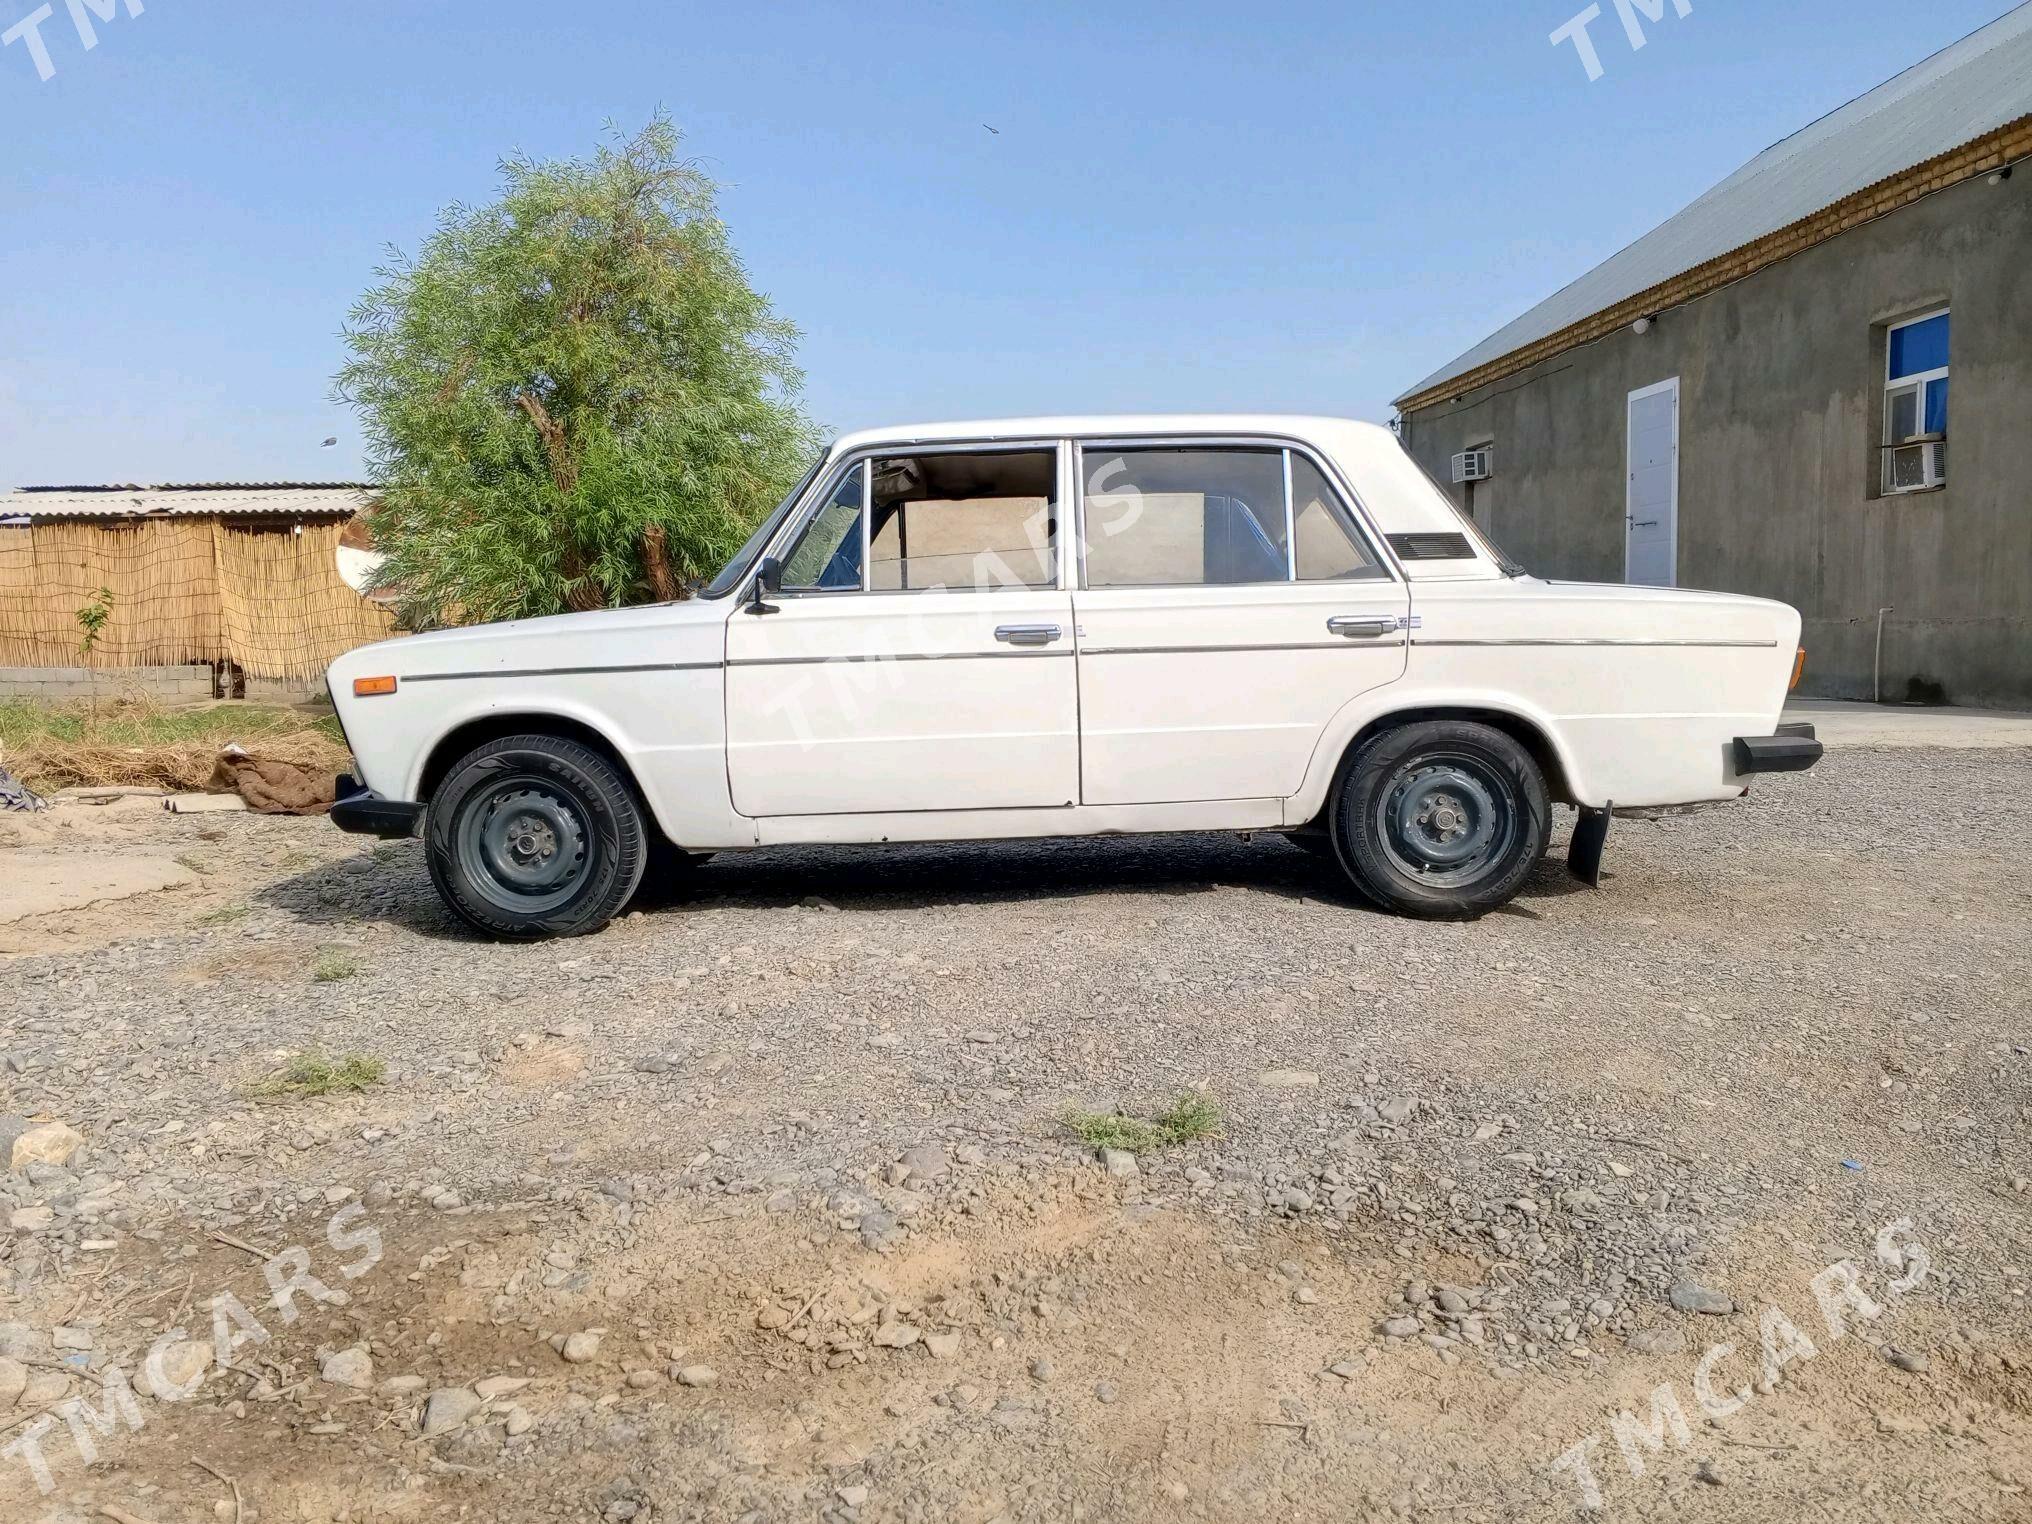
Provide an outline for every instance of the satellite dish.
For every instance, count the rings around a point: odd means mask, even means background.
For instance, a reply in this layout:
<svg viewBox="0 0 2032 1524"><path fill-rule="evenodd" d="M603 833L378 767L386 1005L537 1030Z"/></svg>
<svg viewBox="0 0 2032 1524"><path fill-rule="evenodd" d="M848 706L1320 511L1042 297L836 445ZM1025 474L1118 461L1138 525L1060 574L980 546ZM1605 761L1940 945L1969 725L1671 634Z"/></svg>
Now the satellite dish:
<svg viewBox="0 0 2032 1524"><path fill-rule="evenodd" d="M386 560L385 553L342 545L336 549L337 568L341 579L352 589L363 596L371 596L381 585L381 573Z"/></svg>

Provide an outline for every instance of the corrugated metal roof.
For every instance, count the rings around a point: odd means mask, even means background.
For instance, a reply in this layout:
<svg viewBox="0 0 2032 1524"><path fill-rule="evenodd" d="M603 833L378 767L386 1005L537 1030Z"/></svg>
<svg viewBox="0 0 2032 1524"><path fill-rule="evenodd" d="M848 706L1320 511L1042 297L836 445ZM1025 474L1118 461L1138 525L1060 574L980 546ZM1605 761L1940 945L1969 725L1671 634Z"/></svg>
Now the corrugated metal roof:
<svg viewBox="0 0 2032 1524"><path fill-rule="evenodd" d="M375 489L357 484L219 484L198 486L122 487L35 487L0 494L0 520L51 518L133 518L157 516L289 516L312 517L355 514L370 506L377 496Z"/></svg>
<svg viewBox="0 0 2032 1524"><path fill-rule="evenodd" d="M1863 189L2032 114L2032 3L2027 3L1764 151L1677 215L1403 393L1401 402L1559 332L1652 287L1811 215Z"/></svg>

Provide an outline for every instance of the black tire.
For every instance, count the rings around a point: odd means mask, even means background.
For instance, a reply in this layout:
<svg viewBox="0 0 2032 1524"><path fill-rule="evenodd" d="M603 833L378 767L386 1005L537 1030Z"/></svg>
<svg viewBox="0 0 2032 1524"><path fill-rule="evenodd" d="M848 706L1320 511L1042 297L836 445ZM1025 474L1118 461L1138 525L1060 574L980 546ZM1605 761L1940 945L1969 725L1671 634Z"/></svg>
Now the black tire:
<svg viewBox="0 0 2032 1524"><path fill-rule="evenodd" d="M1440 920L1474 920L1511 900L1541 859L1549 831L1549 804L1543 774L1529 752L1508 734L1489 726L1465 721L1426 721L1407 724L1370 738L1350 760L1335 796L1329 822L1342 865L1361 892L1381 908L1404 916Z"/></svg>
<svg viewBox="0 0 2032 1524"><path fill-rule="evenodd" d="M642 877L650 846L641 806L629 781L608 758L582 744L553 736L532 734L502 738L477 748L454 765L428 803L425 836L429 875L448 907L468 926L493 938L524 941L584 935L601 929L628 903Z"/></svg>

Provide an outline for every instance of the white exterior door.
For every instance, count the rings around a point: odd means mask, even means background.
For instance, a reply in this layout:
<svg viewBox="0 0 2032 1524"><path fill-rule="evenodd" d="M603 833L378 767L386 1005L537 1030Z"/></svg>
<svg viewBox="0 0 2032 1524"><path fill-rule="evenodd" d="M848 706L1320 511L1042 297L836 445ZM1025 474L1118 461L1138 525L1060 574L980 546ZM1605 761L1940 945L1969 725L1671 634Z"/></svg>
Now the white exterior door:
<svg viewBox="0 0 2032 1524"><path fill-rule="evenodd" d="M1082 447L1084 586L1075 594L1082 729L1081 801L1091 806L1283 799L1299 791L1320 737L1335 714L1354 696L1402 676L1407 656L1408 594L1323 474L1305 454L1273 446L1160 446L1126 443Z"/></svg>
<svg viewBox="0 0 2032 1524"><path fill-rule="evenodd" d="M1026 454L1044 483L962 501L883 501L881 483L911 480L895 458L843 467L786 545L786 586L763 615L738 606L728 619L726 688L729 779L734 807L749 818L1069 806L1079 797L1078 702L1071 606L1051 503L1061 501L1062 451L1050 444ZM996 539L993 575L977 576L965 535L974 525ZM979 459L947 453L930 471L957 478ZM1002 580L1028 580L1038 586L995 585Z"/></svg>
<svg viewBox="0 0 2032 1524"><path fill-rule="evenodd" d="M1629 394L1627 421L1626 583L1676 587L1676 524L1678 501L1678 430L1679 380L1675 378Z"/></svg>

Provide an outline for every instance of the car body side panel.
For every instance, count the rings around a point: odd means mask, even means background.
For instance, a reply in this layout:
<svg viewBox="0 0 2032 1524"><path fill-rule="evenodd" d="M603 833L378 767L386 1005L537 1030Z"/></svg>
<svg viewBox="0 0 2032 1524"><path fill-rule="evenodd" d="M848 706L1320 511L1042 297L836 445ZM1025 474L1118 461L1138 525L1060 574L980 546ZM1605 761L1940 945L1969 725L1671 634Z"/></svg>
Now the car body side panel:
<svg viewBox="0 0 2032 1524"><path fill-rule="evenodd" d="M346 654L329 669L332 693L364 783L387 798L423 801L422 782L430 757L446 736L470 722L508 715L563 718L584 725L604 737L629 765L659 826L674 840L699 849L754 844L754 829L733 813L725 768L724 623L732 604L685 603L462 628L379 643ZM355 676L397 676L395 694L356 698L350 688Z"/></svg>
<svg viewBox="0 0 2032 1524"><path fill-rule="evenodd" d="M1729 743L1738 735L1770 734L1779 721L1801 625L1795 610L1768 600L1674 590L1549 584L1526 578L1502 583L1423 584L1414 592L1414 630L1406 677L1394 689L1353 703L1327 728L1292 810L1298 820L1318 814L1347 745L1368 725L1392 713L1425 708L1477 708L1515 715L1543 733L1558 755L1575 801L1594 807L1667 805L1732 798L1742 790Z"/></svg>

